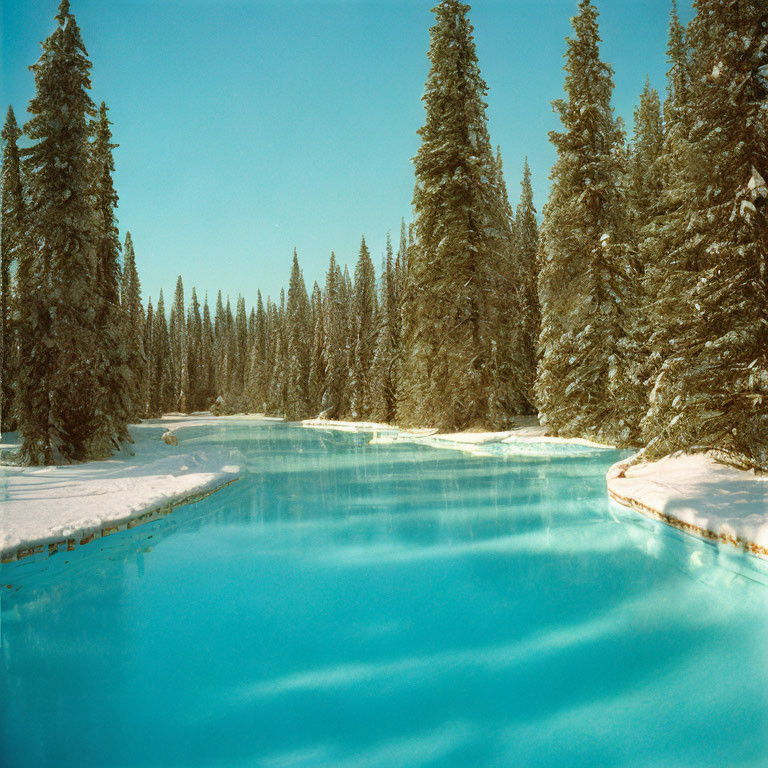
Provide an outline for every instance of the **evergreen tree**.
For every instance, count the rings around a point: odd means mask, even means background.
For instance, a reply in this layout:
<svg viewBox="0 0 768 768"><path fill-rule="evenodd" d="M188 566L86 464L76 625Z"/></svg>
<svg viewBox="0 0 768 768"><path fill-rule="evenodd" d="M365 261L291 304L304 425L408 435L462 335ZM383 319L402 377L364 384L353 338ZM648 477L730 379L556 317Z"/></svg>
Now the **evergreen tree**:
<svg viewBox="0 0 768 768"><path fill-rule="evenodd" d="M246 363L248 356L248 322L246 310L245 299L239 295L237 303L235 323L235 330L236 352L233 376L234 380L233 385L233 391L238 397L242 396L244 388L245 380Z"/></svg>
<svg viewBox="0 0 768 768"><path fill-rule="evenodd" d="M288 372L288 339L286 317L285 291L281 289L279 307L273 307L274 350L270 375L270 392L268 410L276 414L285 415L288 396L287 376Z"/></svg>
<svg viewBox="0 0 768 768"><path fill-rule="evenodd" d="M296 251L294 250L286 311L286 334L287 338L286 379L287 396L284 413L287 419L292 420L306 418L311 412L310 404L309 379L311 363L311 342L312 336L311 311L303 276L299 267Z"/></svg>
<svg viewBox="0 0 768 768"><path fill-rule="evenodd" d="M519 325L520 365L519 375L522 385L522 391L531 411L535 411L536 401L534 389L536 374L538 340L541 324L541 315L538 294L539 252L539 231L534 203L530 168L526 157L524 165L521 196L517 208L515 220L516 230L516 255L518 260L520 321Z"/></svg>
<svg viewBox="0 0 768 768"><path fill-rule="evenodd" d="M488 255L490 271L495 272L496 277L485 300L493 311L488 314L488 329L491 340L491 356L488 416L489 422L499 426L507 425L512 415L529 411L527 381L523 376L527 362L524 356L523 333L523 309L525 278L518 250L517 229L504 178L501 151L497 146L496 157L491 156L488 175L494 188L488 226L494 237L495 247Z"/></svg>
<svg viewBox="0 0 768 768"><path fill-rule="evenodd" d="M204 407L204 400L203 389L204 385L203 372L201 364L203 341L203 332L200 308L195 289L193 286L187 318L187 367L189 382L189 388L188 407L190 411L198 411Z"/></svg>
<svg viewBox="0 0 768 768"><path fill-rule="evenodd" d="M265 411L269 388L268 378L269 374L269 363L270 356L268 312L264 308L261 292L257 290L256 321L253 368L253 400L258 411Z"/></svg>
<svg viewBox="0 0 768 768"><path fill-rule="evenodd" d="M627 360L622 402L623 413L630 427L633 441L638 437L641 422L646 413L654 366L649 356L648 339L657 321L648 310L650 298L646 291L646 263L656 232L664 181L662 158L664 150L664 132L660 100L657 92L647 80L634 116L634 129L625 184L625 198L629 250L628 279L624 307L626 321L624 338L620 341L619 354Z"/></svg>
<svg viewBox="0 0 768 768"><path fill-rule="evenodd" d="M230 299L228 295L226 304L224 332L225 339L224 390L224 395L227 402L227 411L234 411L235 401L239 394L237 390L237 348L238 350L235 319L232 312Z"/></svg>
<svg viewBox="0 0 768 768"><path fill-rule="evenodd" d="M174 377L174 398L175 404L173 408L175 411L186 412L189 389L189 377L187 359L187 348L184 292L182 278L179 274L177 281L174 297L174 302L171 309L169 330L171 351L171 361Z"/></svg>
<svg viewBox="0 0 768 768"><path fill-rule="evenodd" d="M648 78L634 114L634 129L629 170L628 203L630 221L635 249L639 249L639 245L643 240L654 217L663 186L663 180L659 161L664 149L664 131L660 98L658 92L650 86ZM642 278L643 264L637 264L636 269Z"/></svg>
<svg viewBox="0 0 768 768"><path fill-rule="evenodd" d="M153 391L154 377L152 367L152 362L154 358L154 311L151 297L149 297L144 325L144 330L142 342L145 361L143 368L144 374L144 381L142 386L142 390L144 394L143 409L140 415L141 418L152 418L162 414L153 412L155 393Z"/></svg>
<svg viewBox="0 0 768 768"><path fill-rule="evenodd" d="M578 14L572 21L576 36L567 40L565 89L568 99L554 102L565 131L549 134L559 153L552 174L552 191L545 212L545 231L540 278L540 295L542 311L541 356L536 390L542 420L555 435L587 437L607 442L626 442L632 435L623 415L621 397L622 361L617 358L617 347L623 334L621 312L622 277L625 269L622 236L621 206L617 183L622 169L617 158L623 139L620 121L614 118L610 100L613 88L611 68L600 61L597 11L589 0L580 0Z"/></svg>
<svg viewBox="0 0 768 768"><path fill-rule="evenodd" d="M227 387L225 372L225 366L227 347L226 316L223 303L221 291L219 290L217 296L214 319L214 326L215 346L214 350L215 366L215 389L219 396L223 395Z"/></svg>
<svg viewBox="0 0 768 768"><path fill-rule="evenodd" d="M118 201L112 178L114 170L113 149L118 146L113 143L106 104L102 101L94 128L95 137L91 156L92 192L97 215L96 236L96 294L95 317L98 340L96 366L100 392L96 431L92 452L107 456L123 439L130 438L127 426L129 419L138 411L131 396L139 397L139 392L135 391L132 370L128 365L127 318L120 301L121 272L119 258L121 248L115 214ZM134 341L138 344L142 341L139 333ZM140 386L141 378L135 383Z"/></svg>
<svg viewBox="0 0 768 768"><path fill-rule="evenodd" d="M650 394L661 371L663 362L670 357L675 338L686 321L678 313L679 297L685 294L687 284L696 278L690 268L687 225L685 221L685 210L694 191L690 176L689 164L693 158L689 140L690 130L696 118L690 104L691 85L690 56L685 30L679 19L675 0L672 1L667 53L669 63L667 97L664 106L664 137L662 150L653 173L662 181L659 197L649 212L650 218L642 230L638 248L638 261L642 274L642 290L645 306L634 313L634 335L638 349L632 380L638 382L644 394L639 412L647 411ZM643 441L651 440L655 430L650 421L642 425Z"/></svg>
<svg viewBox="0 0 768 768"><path fill-rule="evenodd" d="M768 94L768 47L766 37L768 10L762 0L747 0L737 3L721 0L697 0L688 40L691 48L689 93L680 122L688 129L687 142L682 144L684 177L689 192L676 219L679 229L672 242L684 242L684 255L671 254L662 288L662 305L674 312L668 319L668 352L652 390L650 410L644 426L649 442L646 454L652 458L676 450L697 451L713 449L740 466L768 469L768 254L768 121L764 118Z"/></svg>
<svg viewBox="0 0 768 768"><path fill-rule="evenodd" d="M385 261L382 273L381 294L379 305L378 331L377 342L372 371L371 411L374 419L387 423L395 422L397 398L399 350L399 308L396 266L393 260L393 252L389 234L387 236Z"/></svg>
<svg viewBox="0 0 768 768"><path fill-rule="evenodd" d="M146 369L149 352L145 349L144 340L146 332L145 323L150 323L149 318L145 318L141 297L141 288L135 261L135 254L130 232L127 231L123 251L123 263L121 293L121 303L125 326L126 363L131 373L130 395L131 405L130 419L134 421L143 417L147 409L147 374Z"/></svg>
<svg viewBox="0 0 768 768"><path fill-rule="evenodd" d="M152 344L152 353L151 368L153 375L152 385L150 390L153 415L159 416L176 408L176 396L172 362L171 347L162 289L161 288L154 316L154 326Z"/></svg>
<svg viewBox="0 0 768 768"><path fill-rule="evenodd" d="M43 54L32 67L37 92L27 109L32 116L24 130L34 144L24 152L24 168L29 216L30 262L22 268L24 296L20 323L24 324L19 385L22 458L30 464L50 463L56 460L76 461L88 458L98 423L99 383L95 366L99 345L93 309L96 305L96 260L97 220L90 193L90 119L96 113L90 95L90 64L68 0L62 0L56 17L57 27L43 43Z"/></svg>
<svg viewBox="0 0 768 768"><path fill-rule="evenodd" d="M12 265L20 262L25 240L26 225L25 216L25 204L17 142L21 133L10 105L2 132L3 148L2 173L0 180L0 394L0 431L7 432L16 430L16 411L14 399L19 363L18 356L16 326L13 319L15 300L12 283Z"/></svg>
<svg viewBox="0 0 768 768"><path fill-rule="evenodd" d="M375 273L369 250L363 237L355 270L354 292L352 302L352 337L353 351L351 388L352 398L352 415L358 419L366 419L370 417L372 407L371 384L371 371L376 348L376 320L377 310Z"/></svg>
<svg viewBox="0 0 768 768"><path fill-rule="evenodd" d="M312 315L313 319L312 328L312 344L309 385L310 415L317 415L323 408L323 395L325 390L327 373L327 363L325 351L326 331L326 323L324 303L321 289L317 282L314 282L311 299Z"/></svg>
<svg viewBox="0 0 768 768"><path fill-rule="evenodd" d="M347 412L347 384L349 373L347 355L347 318L344 297L343 277L335 258L335 254L331 253L329 266L326 276L324 295L325 336L324 353L327 368L322 405L328 416L332 418L342 418Z"/></svg>
<svg viewBox="0 0 768 768"><path fill-rule="evenodd" d="M200 362L200 371L201 383L200 392L202 408L208 408L213 402L217 395L215 377L215 335L206 292L203 308L202 333L202 344Z"/></svg>
<svg viewBox="0 0 768 768"><path fill-rule="evenodd" d="M467 6L457 0L445 0L435 7L436 24L431 28L430 70L425 93L426 121L419 133L423 140L415 161L417 179L414 196L415 242L409 262L409 280L413 283L405 344L406 368L397 416L403 424L434 425L449 430L490 423L493 391L506 383L494 381L495 338L499 329L499 308L493 292L499 281L503 244L493 225L499 206L484 100L487 89L479 70Z"/></svg>

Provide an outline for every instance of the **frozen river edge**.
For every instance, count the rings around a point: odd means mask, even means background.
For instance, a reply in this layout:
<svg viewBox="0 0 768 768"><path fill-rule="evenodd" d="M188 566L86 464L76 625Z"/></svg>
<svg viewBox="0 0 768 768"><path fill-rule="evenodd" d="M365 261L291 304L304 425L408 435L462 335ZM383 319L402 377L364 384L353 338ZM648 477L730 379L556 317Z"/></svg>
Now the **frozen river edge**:
<svg viewBox="0 0 768 768"><path fill-rule="evenodd" d="M185 450L183 435L179 446L168 446L161 437L168 432L177 436L184 428L223 424L260 424L281 419L250 415L214 417L207 413L188 416L172 415L131 426L135 444L105 461L59 467L3 467L0 477L3 492L0 503L0 556L5 564L31 555L46 556L161 518L179 506L195 503L236 481L241 467L233 463L231 454L214 445L201 450L194 445ZM763 478L719 464L709 455L671 457L652 464L638 464L624 473L621 461L607 475L607 492L615 502L695 536L737 547L760 557L768 559L768 484ZM435 430L403 430L384 424L313 419L300 422L303 427L372 434L372 444L409 443L467 452L479 456L579 456L610 448L587 440L548 437L540 426L529 426L504 432L473 432L440 434Z"/></svg>

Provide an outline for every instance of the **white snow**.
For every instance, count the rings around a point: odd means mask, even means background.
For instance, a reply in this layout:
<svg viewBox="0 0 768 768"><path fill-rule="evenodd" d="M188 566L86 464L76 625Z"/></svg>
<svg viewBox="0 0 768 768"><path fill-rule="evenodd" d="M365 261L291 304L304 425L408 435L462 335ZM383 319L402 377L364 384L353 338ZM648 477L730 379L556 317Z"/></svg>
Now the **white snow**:
<svg viewBox="0 0 768 768"><path fill-rule="evenodd" d="M75 465L47 467L0 466L0 550L5 556L21 548L86 535L105 526L117 525L148 511L222 485L236 478L241 468L233 461L233 449L208 441L204 448L189 439L189 428L236 421L245 422L263 421L264 417L246 416L217 418L206 414L153 420L130 427L135 443L108 460ZM160 439L169 428L178 436L179 446L169 446ZM0 447L4 452L12 448L13 436L4 435Z"/></svg>
<svg viewBox="0 0 768 768"><path fill-rule="evenodd" d="M460 450L478 455L526 455L530 456L565 455L584 455L585 450L608 449L613 447L578 438L553 437L546 435L546 428L541 426L535 417L524 417L520 419L520 426L504 432L490 432L470 431L454 433L440 433L434 429L407 430L391 425L369 422L336 421L321 419L302 420L301 426L355 432L373 432L371 443L376 444L405 443L426 445L437 448Z"/></svg>
<svg viewBox="0 0 768 768"><path fill-rule="evenodd" d="M745 547L754 553L768 558L768 478L720 464L709 454L676 454L656 462L636 465L623 472L623 461L613 466L607 476L608 491L615 500L622 504L663 519L672 525L693 534Z"/></svg>

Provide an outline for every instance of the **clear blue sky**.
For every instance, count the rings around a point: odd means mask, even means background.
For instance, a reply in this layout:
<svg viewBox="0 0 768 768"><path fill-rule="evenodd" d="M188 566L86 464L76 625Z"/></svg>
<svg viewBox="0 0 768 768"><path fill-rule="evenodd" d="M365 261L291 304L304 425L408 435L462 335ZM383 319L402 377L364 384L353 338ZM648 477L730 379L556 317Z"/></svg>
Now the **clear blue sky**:
<svg viewBox="0 0 768 768"><path fill-rule="evenodd" d="M352 266L364 233L378 267L388 229L396 241L401 217L409 217L413 183L411 162L419 144L416 131L423 122L421 98L428 69L427 53L434 0L70 0L93 65L93 99L108 102L114 127L120 229L132 231L145 299L163 287L167 297L181 272L186 288L213 295L218 288L254 304L257 286L274 297L287 282L292 251L296 245L307 283L322 279L331 250ZM545 201L554 153L546 135L559 125L549 103L562 95L564 39L578 0L478 0L471 11L481 69L488 84L491 141L501 145L509 194L516 201L523 156L529 155L539 210ZM669 0L596 0L601 14L602 56L615 67L615 108L631 128L632 110L647 75L663 91ZM39 57L39 42L50 33L59 0L0 0L2 37L0 93L23 123L35 83L27 67ZM690 18L689 3L681 0L683 20Z"/></svg>

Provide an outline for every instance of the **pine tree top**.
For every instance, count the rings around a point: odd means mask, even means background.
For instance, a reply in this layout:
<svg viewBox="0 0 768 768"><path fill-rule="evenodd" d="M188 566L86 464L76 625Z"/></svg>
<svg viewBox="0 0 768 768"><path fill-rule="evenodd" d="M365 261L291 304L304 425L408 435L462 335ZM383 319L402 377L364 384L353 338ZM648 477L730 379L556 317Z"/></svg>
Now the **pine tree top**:
<svg viewBox="0 0 768 768"><path fill-rule="evenodd" d="M58 8L58 12L55 18L61 25L65 24L67 20L70 15L70 5L69 0L61 0Z"/></svg>
<svg viewBox="0 0 768 768"><path fill-rule="evenodd" d="M22 134L15 117L15 114L11 105L9 105L1 136L6 142L15 143Z"/></svg>

